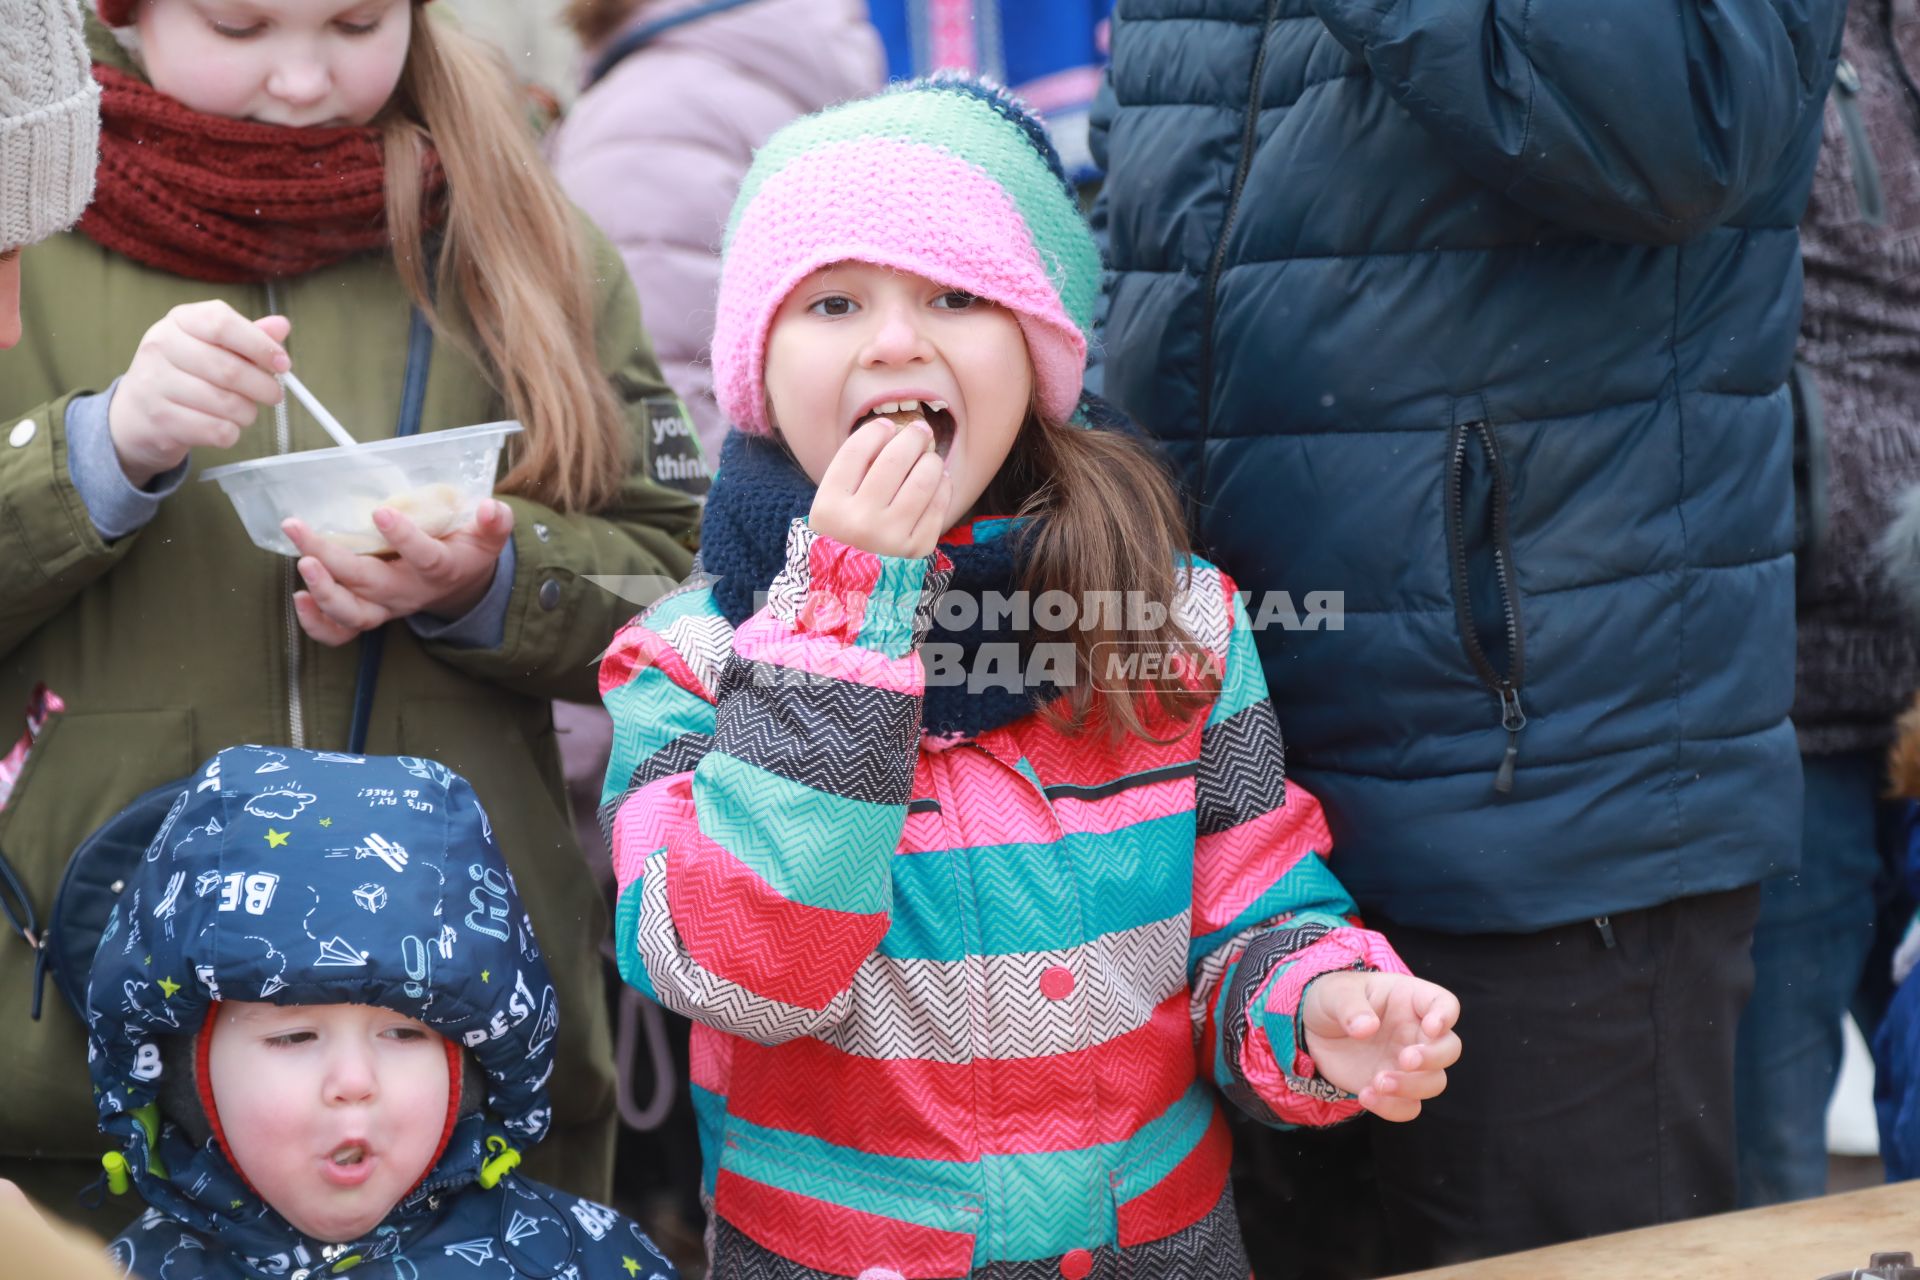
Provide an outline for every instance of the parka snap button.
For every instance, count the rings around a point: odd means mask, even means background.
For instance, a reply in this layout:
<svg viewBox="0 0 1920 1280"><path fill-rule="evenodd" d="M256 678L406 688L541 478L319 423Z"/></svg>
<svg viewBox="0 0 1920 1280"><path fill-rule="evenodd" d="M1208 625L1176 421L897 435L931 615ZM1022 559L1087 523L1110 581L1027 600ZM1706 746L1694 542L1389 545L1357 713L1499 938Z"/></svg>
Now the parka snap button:
<svg viewBox="0 0 1920 1280"><path fill-rule="evenodd" d="M1072 971L1066 967L1056 965L1045 970L1039 978L1040 993L1049 1000L1058 1001L1067 998L1074 990L1075 980Z"/></svg>
<svg viewBox="0 0 1920 1280"><path fill-rule="evenodd" d="M543 523L536 522L533 526L535 534L539 541L544 543L550 540L551 533L549 527Z"/></svg>
<svg viewBox="0 0 1920 1280"><path fill-rule="evenodd" d="M1090 1274L1093 1268L1093 1258L1087 1249L1076 1248L1062 1255L1058 1270L1064 1280L1082 1280Z"/></svg>
<svg viewBox="0 0 1920 1280"><path fill-rule="evenodd" d="M13 447L20 448L25 446L32 441L37 431L37 425L35 421L28 419L21 421L13 427L8 437L9 444Z"/></svg>
<svg viewBox="0 0 1920 1280"><path fill-rule="evenodd" d="M538 590L537 599L540 606L543 610L551 611L557 608L560 602L561 594L561 586L557 579L550 579L543 582Z"/></svg>

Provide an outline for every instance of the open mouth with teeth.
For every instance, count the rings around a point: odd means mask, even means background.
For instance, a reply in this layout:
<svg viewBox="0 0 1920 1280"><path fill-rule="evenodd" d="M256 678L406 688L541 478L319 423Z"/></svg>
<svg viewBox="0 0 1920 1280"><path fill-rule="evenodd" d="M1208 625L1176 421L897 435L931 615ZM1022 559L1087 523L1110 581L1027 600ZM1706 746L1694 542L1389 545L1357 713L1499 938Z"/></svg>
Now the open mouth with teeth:
<svg viewBox="0 0 1920 1280"><path fill-rule="evenodd" d="M941 457L946 457L956 435L956 423L947 401L910 399L884 402L875 406L859 418L852 426L856 430L877 418L886 418L899 427L905 427L917 420L925 420L934 433L936 450Z"/></svg>
<svg viewBox="0 0 1920 1280"><path fill-rule="evenodd" d="M363 1162L368 1153L367 1148L362 1143L350 1142L343 1145L332 1152L329 1158L333 1165L344 1168L356 1166Z"/></svg>

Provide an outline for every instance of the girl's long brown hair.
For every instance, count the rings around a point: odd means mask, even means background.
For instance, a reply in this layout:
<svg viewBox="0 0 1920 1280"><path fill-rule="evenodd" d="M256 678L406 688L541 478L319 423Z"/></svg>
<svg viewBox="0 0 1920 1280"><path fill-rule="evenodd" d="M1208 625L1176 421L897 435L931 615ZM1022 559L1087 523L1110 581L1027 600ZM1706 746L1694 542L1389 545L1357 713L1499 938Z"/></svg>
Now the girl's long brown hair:
<svg viewBox="0 0 1920 1280"><path fill-rule="evenodd" d="M989 504L1017 502L1029 592L1065 591L1079 605L1073 638L1077 678L1063 701L1045 712L1058 726L1166 741L1179 737L1208 705L1219 686L1208 663L1197 662L1144 679L1112 680L1099 668L1103 656L1122 651L1199 655L1199 644L1179 622L1171 605L1188 578L1184 564L1190 549L1182 508L1171 478L1158 454L1142 440L1119 430L1095 430L1052 422L1032 413L986 499ZM1088 607L1093 593L1119 590L1167 607L1159 626L1135 631L1110 612Z"/></svg>
<svg viewBox="0 0 1920 1280"><path fill-rule="evenodd" d="M596 44L626 23L646 0L571 0L561 15L585 45Z"/></svg>
<svg viewBox="0 0 1920 1280"><path fill-rule="evenodd" d="M630 439L625 414L597 357L595 292L580 220L538 153L524 101L502 57L414 3L409 51L392 110L384 118L387 217L397 266L411 300L446 334L433 298L456 298L468 318L479 355L524 433L517 439L501 490L569 512L599 510L611 501L629 471ZM421 175L427 150L436 151L449 187L443 237L433 281L428 280Z"/></svg>

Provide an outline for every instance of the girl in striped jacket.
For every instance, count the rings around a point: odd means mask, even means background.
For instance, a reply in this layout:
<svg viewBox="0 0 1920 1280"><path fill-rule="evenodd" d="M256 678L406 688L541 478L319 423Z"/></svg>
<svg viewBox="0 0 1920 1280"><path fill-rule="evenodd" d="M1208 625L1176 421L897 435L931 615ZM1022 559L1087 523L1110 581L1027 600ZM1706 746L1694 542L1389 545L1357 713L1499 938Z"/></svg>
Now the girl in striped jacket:
<svg viewBox="0 0 1920 1280"><path fill-rule="evenodd" d="M1042 129L1017 102L977 81L937 78L791 124L759 153L729 221L714 347L718 399L734 424L706 513L702 570L624 629L603 660L600 686L617 728L604 805L618 878L617 944L626 981L697 1021L693 1051L716 1277L1139 1277L1244 1280L1248 1271L1227 1186L1228 1140L1216 1094L1273 1125L1334 1123L1359 1111L1410 1120L1459 1052L1452 994L1410 976L1328 871L1329 831L1313 798L1283 784L1281 743L1244 608L1224 574L1187 553L1177 500L1149 451L1081 390L1100 260Z"/></svg>

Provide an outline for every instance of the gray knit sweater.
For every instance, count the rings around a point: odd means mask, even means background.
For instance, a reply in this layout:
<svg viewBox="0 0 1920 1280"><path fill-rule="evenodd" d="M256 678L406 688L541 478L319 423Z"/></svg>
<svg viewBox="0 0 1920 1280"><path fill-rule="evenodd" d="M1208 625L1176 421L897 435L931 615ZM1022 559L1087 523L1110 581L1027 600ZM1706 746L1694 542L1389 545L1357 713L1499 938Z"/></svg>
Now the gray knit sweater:
<svg viewBox="0 0 1920 1280"><path fill-rule="evenodd" d="M1803 751L1812 755L1879 747L1890 741L1893 718L1920 685L1920 637L1879 576L1872 551L1903 489L1920 482L1920 88L1920 15L1914 0L1853 0L1847 20L1841 74L1827 105L1824 142L1802 234L1806 281L1800 357L1814 372L1826 421L1828 525L1820 554L1804 575L1799 613L1798 684L1794 715Z"/></svg>
<svg viewBox="0 0 1920 1280"><path fill-rule="evenodd" d="M77 0L0 0L0 252L33 243L72 225L91 198L98 150L99 93L84 46Z"/></svg>

